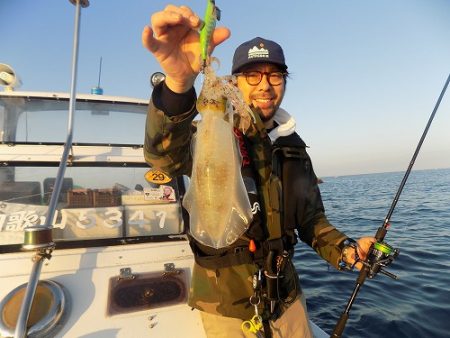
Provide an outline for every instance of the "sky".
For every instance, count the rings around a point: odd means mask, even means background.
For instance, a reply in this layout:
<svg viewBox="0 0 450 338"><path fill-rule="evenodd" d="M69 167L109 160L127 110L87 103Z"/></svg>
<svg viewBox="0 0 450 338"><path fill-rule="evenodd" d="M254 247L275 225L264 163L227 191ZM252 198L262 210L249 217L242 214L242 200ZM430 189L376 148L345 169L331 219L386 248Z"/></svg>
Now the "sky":
<svg viewBox="0 0 450 338"><path fill-rule="evenodd" d="M307 144L316 173L320 177L399 171L404 171L408 165L450 71L450 0L337 0L253 1L215 0L222 13L220 24L231 29L231 37L212 53L221 63L218 74L229 74L234 50L240 43L258 36L277 41L283 47L290 74L282 107L296 118L298 132ZM103 58L101 84L105 94L150 99L149 77L160 68L152 56L141 44L141 31L150 21L151 14L164 8L169 2L157 0L90 0L90 7L82 9L80 35L77 92L87 94L98 82L99 58ZM23 81L20 90L70 92L75 7L67 0L0 0L0 63L10 64ZM450 168L450 88L441 104L414 167L416 169ZM206 0L170 2L187 5L203 17ZM196 87L201 85L199 77Z"/></svg>

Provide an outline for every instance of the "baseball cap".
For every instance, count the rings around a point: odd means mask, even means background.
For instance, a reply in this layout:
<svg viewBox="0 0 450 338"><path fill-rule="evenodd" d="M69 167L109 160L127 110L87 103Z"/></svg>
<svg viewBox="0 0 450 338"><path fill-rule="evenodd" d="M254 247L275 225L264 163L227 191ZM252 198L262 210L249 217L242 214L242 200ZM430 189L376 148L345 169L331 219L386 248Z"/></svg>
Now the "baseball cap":
<svg viewBox="0 0 450 338"><path fill-rule="evenodd" d="M232 66L232 74L236 73L242 67L250 64L262 62L267 63L272 63L281 66L285 70L288 68L285 61L283 50L279 44L273 41L259 37L253 39L243 43L235 50Z"/></svg>

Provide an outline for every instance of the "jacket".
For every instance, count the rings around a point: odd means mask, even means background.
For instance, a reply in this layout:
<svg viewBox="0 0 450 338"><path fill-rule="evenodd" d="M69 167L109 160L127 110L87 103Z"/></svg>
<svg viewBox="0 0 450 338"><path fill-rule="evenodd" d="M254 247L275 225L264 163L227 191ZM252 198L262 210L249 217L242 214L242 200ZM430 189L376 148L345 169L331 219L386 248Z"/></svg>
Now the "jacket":
<svg viewBox="0 0 450 338"><path fill-rule="evenodd" d="M281 184L281 194L275 204L265 208L265 223L278 212L280 217L281 236L284 248L292 259L294 246L298 238L310 246L323 258L339 270L343 243L347 237L328 222L311 160L306 150L306 145L297 133L277 138L272 144L262 123L258 118L257 123L244 134L253 150L249 153L255 154L252 159L259 176L262 199L268 199L274 178ZM255 292L252 286L253 276L257 275L268 252L267 248L260 251L260 261L237 261L214 268L201 264L197 258L193 268L189 304L193 307L210 313L249 320L255 313L254 307L250 304L249 299ZM197 113L194 99L187 111L181 114L170 116L161 103L162 84L154 89L147 116L144 150L145 159L151 166L172 176L191 175L192 159L190 149L191 139L195 131L193 121ZM301 291L298 275L290 258L277 287L280 291L279 297L282 301L277 303L277 310L272 316L271 320L279 317ZM225 255L224 249L218 252L210 248L205 250L190 237L191 246L196 257L200 255L213 258ZM227 250L232 253L243 251L249 241L249 236L245 235ZM264 307L261 301L260 310L263 314Z"/></svg>

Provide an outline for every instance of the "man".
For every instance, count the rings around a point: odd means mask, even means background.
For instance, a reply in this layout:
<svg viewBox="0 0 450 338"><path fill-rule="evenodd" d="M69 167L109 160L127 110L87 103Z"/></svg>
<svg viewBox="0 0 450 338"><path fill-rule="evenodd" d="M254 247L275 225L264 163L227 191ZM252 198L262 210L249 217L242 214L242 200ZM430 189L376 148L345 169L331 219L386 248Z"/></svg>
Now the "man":
<svg viewBox="0 0 450 338"><path fill-rule="evenodd" d="M268 337L312 337L307 315L305 302L297 274L291 260L298 237L309 245L322 257L338 269L352 266L357 255L363 259L372 242L373 238L361 238L357 244L331 225L326 218L317 182L305 144L295 131L295 124L291 116L280 108L285 92L288 73L282 48L275 42L258 37L242 44L236 49L233 60L232 73L237 76L237 84L246 102L256 114L256 121L247 131L237 131L241 153L247 154L249 161L244 161L241 170L245 182L254 182L255 188L246 183L248 194L262 206L255 210L252 223L246 233L229 247L221 249L210 248L190 238L195 259L189 305L200 310L207 337L244 337L242 323L259 314L263 321L261 331ZM198 113L195 106L196 94L193 85L201 67L198 29L202 22L189 7L168 5L163 11L151 15L152 27L145 27L142 36L143 45L153 54L166 74L166 80L154 89L148 113L144 151L146 159L152 166L173 176L192 173L192 160L190 146L193 133L192 121ZM211 43L214 48L229 37L230 30L218 27L213 34ZM245 322L244 330L250 326Z"/></svg>

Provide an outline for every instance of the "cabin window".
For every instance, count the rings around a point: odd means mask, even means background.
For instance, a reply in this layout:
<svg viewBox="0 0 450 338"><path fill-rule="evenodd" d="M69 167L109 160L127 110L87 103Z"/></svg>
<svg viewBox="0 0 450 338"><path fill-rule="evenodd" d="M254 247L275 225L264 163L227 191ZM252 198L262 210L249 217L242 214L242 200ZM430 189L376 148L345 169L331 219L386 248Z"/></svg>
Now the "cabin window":
<svg viewBox="0 0 450 338"><path fill-rule="evenodd" d="M54 227L53 237L56 242L102 239L119 239L136 237L174 235L183 233L183 221L181 209L179 188L176 179L161 185L147 182L144 175L149 171L149 167L67 167L54 218L51 223ZM0 245L23 244L23 229L29 226L46 224L46 215L57 173L58 167L0 167L0 219Z"/></svg>
<svg viewBox="0 0 450 338"><path fill-rule="evenodd" d="M10 97L4 98L0 97L0 130L2 134L0 140L7 142L34 143L47 143L64 142L66 139L68 119L69 102L66 98L57 100L51 99L34 99ZM74 118L73 143L115 144L142 144L144 139L144 128L147 109L147 105L98 101L100 102L77 100Z"/></svg>

